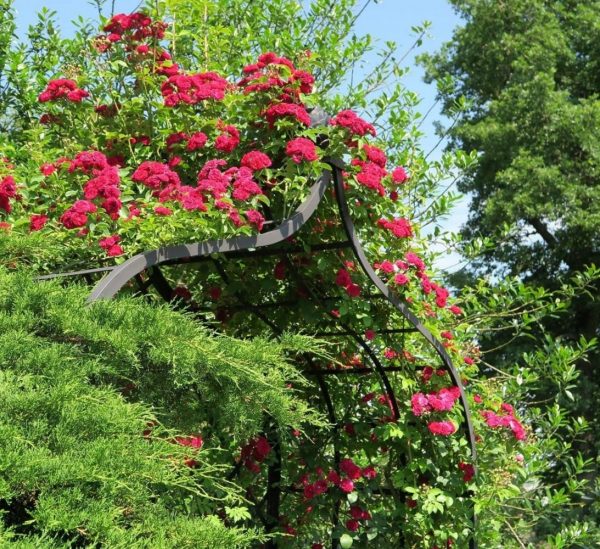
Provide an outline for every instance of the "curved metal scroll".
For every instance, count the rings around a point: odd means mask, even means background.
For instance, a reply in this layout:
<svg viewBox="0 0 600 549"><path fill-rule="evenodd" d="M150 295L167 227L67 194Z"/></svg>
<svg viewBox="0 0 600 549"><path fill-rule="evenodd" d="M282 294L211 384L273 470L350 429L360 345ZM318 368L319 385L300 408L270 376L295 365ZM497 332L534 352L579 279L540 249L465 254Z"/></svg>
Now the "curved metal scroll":
<svg viewBox="0 0 600 549"><path fill-rule="evenodd" d="M416 329L433 347L447 369L453 382L458 388L460 392L460 400L462 405L466 433L469 441L473 467L476 468L476 446L474 429L467 399L461 379L443 345L438 341L412 312L404 302L396 296L374 271L366 256L358 238L357 233L350 215L345 194L341 167L335 163L331 163L338 207L344 228L352 249L361 267L367 276L375 286L385 297ZM470 547L474 549L477 543L472 539ZM473 521L475 526L475 515L473 515Z"/></svg>
<svg viewBox="0 0 600 549"><path fill-rule="evenodd" d="M94 288L87 301L89 303L102 299L109 299L115 296L126 283L145 269L175 260L182 260L219 253L224 253L268 246L281 242L293 235L308 221L317 208L331 179L331 172L325 171L311 188L308 198L300 205L292 216L284 221L274 229L261 234L226 239L212 240L193 244L169 246L138 254L132 257L107 274Z"/></svg>

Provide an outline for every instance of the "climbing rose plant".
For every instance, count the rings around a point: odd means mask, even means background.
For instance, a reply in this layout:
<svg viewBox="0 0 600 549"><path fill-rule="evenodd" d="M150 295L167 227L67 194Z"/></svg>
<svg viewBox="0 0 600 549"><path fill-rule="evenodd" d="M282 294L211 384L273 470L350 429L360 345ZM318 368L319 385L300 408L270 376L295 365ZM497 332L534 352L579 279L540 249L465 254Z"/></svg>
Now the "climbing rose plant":
<svg viewBox="0 0 600 549"><path fill-rule="evenodd" d="M333 158L344 162L343 182L353 219L376 272L443 344L463 378L472 412L480 456L477 475L468 448L458 390L433 350L398 313L371 297L375 292L350 253L342 248L315 252L315 246L345 240L331 186L315 216L288 244L303 252L281 258L265 257L224 266L225 276L209 264L164 271L173 286L173 304L198 314L232 335L264 332L265 321L239 312L240 295L254 303L294 300L295 309L274 309L267 322L286 330L330 334L340 327L340 335L330 339L330 360L306 364L343 375L326 377L334 416L332 429L310 428L275 434L268 426L239 447L227 449L251 511L241 515L247 526L261 526L261 505L269 469L281 455L281 514L262 525L281 536L280 546L325 548L332 536L343 544L418 547L464 547L472 533L473 505L483 507L496 490L505 489L523 465L521 453L531 435L511 404L504 402L492 384L478 378L478 349L461 320L463 310L425 262L425 245L407 198L420 174L389 162L375 126L346 108L313 125L311 115L324 102L311 71L311 52L299 52L294 60L266 51L238 75L181 65L167 48L169 25L142 13L115 15L91 42L87 53L101 70L85 73L71 67L39 89L38 151L29 159L5 158L0 167L0 229L13 235L39 235L62 246L64 256L45 268L80 268L123 261L136 253L166 245L263 233L293 213ZM201 479L200 454L223 443L204 435L202 423L191 432L171 441L188 452L181 464ZM399 407L395 407L389 390L376 375L358 375L350 371L373 372L372 354L361 340L382 358ZM322 407L318 385L301 391L308 403ZM153 443L155 424L139 435ZM206 502L209 510L224 513L217 502Z"/></svg>

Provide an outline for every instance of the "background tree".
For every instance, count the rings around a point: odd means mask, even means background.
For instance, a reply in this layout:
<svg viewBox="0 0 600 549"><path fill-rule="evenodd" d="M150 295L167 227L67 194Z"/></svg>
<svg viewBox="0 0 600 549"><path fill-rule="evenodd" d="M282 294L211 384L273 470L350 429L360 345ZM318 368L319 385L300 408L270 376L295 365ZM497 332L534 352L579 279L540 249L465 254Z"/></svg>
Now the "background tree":
<svg viewBox="0 0 600 549"><path fill-rule="evenodd" d="M436 54L425 58L429 79L438 81L444 112L455 119L448 131L451 138L449 148L478 153L479 162L461 177L458 188L471 198L469 218L462 231L466 253L477 252L470 266L454 278L458 286L480 274L516 276L533 289L556 289L569 277L600 261L600 70L600 3L595 0L509 0L498 2L479 0L450 0L466 23L454 31L453 39ZM536 338L526 339L494 333L482 340L482 351L488 351L487 360L509 372L521 353L531 351L546 331L557 341L577 341L581 336L589 340L597 336L600 324L600 305L597 300L598 283L588 292L575 297L559 322L552 315L542 320ZM577 361L582 377L560 396L561 405L583 416L595 427L577 446L593 461L598 454L598 403L600 354L592 352L588 361ZM533 400L553 400L557 394L543 385L536 389ZM595 497L590 494L582 500L590 503ZM583 514L591 515L589 506Z"/></svg>

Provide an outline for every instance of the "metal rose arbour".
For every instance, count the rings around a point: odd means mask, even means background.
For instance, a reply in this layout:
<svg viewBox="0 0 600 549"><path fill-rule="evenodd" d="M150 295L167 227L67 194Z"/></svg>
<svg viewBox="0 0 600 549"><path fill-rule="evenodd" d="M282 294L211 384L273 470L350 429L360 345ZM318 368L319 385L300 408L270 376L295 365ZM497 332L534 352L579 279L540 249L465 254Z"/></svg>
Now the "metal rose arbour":
<svg viewBox="0 0 600 549"><path fill-rule="evenodd" d="M327 157L328 169L313 183L306 198L288 218L279 221L268 220L260 234L163 247L135 255L118 266L41 276L41 280L59 277L84 277L90 284L98 274L105 274L94 286L87 303L103 299L111 299L125 289L144 295L153 295L204 318L214 312L214 306L196 307L184 304L169 278L182 278L177 270L187 273L195 269L208 268L217 273L225 285L233 283L227 267L239 263L244 265L243 271L259 273L261 261L272 269L273 258L288 271L302 290L295 299L283 298L270 301L253 302L250 292L238 290L233 293L238 303L230 303L222 310L229 318L238 316L254 318L263 329L268 328L275 337L290 329L290 323L280 322L295 310L294 323L306 333L325 339L350 341L365 357L364 362L347 368L331 368L310 357L304 357L303 373L315 383L331 426L331 432L325 444L330 446L333 460L338 468L342 458L336 440L344 426L343 415L335 404L330 387L333 380L353 387L353 380L376 376L390 411L390 421L400 416L400 407L394 386L393 375L415 365L385 366L379 349L330 308L335 296L328 295L322 286L302 277L301 263L296 258L334 254L346 261L352 259L359 265L372 291L358 298L382 305L386 303L399 323L377 333L402 344L406 336L421 337L431 347L439 359L439 368L443 368L459 391L463 417L462 431L474 464L476 459L475 438L469 407L460 376L444 347L411 311L408 304L390 289L378 276L367 259L351 216L343 181L343 162ZM262 499L255 501L256 515L268 532L278 528L282 499L298 495L299 487L283 483L284 457L277 429L266 420L265 431L275 456L268 468L266 485ZM299 238L310 224L323 202L333 198L336 202L342 239L322 242L300 243ZM385 498L397 505L407 506L406 495L384 486L371 491L371 496ZM328 328L311 331L310 319L303 320L302 312L309 308L318 311L328 319ZM332 504L332 532L340 519L339 502ZM397 468L408 467L410 455L398 456ZM232 470L231 476L239 475L239 462ZM468 545L474 549L477 543L472 536ZM475 515L473 511L471 528L475 528ZM275 548L278 544L272 540L267 545ZM258 332L254 327L246 335ZM332 539L332 547L336 547L337 540ZM468 490L462 497L470 498Z"/></svg>

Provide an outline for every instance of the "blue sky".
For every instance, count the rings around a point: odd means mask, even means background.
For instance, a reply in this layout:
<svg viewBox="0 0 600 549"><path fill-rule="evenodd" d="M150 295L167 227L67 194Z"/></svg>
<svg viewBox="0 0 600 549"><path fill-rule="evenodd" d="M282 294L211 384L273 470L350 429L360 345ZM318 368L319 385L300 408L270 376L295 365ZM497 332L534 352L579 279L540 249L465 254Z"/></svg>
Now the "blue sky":
<svg viewBox="0 0 600 549"><path fill-rule="evenodd" d="M384 0L377 4L371 2L357 23L358 33L370 33L378 42L393 41L397 43L399 52L403 55L413 45L416 36L410 29L426 20L431 22L431 26L421 48L412 51L404 63L410 70L403 80L405 87L422 97L421 112L426 112L435 100L435 86L423 83L423 71L415 64L415 56L425 52L434 52L445 42L451 39L453 29L460 21L446 0ZM423 126L426 136L424 144L427 151L437 140L434 135L432 121L441 118L437 109L428 119L428 123Z"/></svg>
<svg viewBox="0 0 600 549"><path fill-rule="evenodd" d="M433 52L451 38L453 29L460 21L446 0L381 0L377 3L372 1L357 22L357 34L370 33L374 39L382 44L386 41L395 41L398 45L399 52L404 53L411 47L416 37L410 28L427 20L431 22L429 33L420 49L411 53L405 62L410 71L403 79L405 86L419 95L423 99L419 111L426 112L435 101L435 86L425 84L422 79L424 73L414 62L415 55L426 51ZM72 19L80 15L94 19L97 15L96 8L84 0L14 0L14 6L17 11L18 34L23 34L29 24L35 22L37 12L44 6L57 12L58 20L64 33L69 34L73 31ZM421 127L425 134L423 144L424 150L430 150L438 140L434 133L433 122L442 119L438 109L434 108L427 120ZM455 211L451 218L443 224L446 229L457 230L467 216L467 203L465 199ZM115 12L130 12L139 6L141 0L115 0ZM440 262L440 267L449 267L456 262L456 256ZM432 157L438 157L444 147L439 147ZM105 3L110 6L110 0Z"/></svg>

